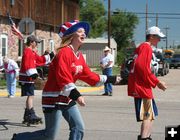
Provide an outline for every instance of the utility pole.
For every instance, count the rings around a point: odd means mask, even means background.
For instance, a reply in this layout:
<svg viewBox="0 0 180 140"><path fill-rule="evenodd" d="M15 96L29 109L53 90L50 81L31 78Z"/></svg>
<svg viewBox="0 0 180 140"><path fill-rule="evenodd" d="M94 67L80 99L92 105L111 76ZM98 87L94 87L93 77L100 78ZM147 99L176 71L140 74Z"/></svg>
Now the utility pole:
<svg viewBox="0 0 180 140"><path fill-rule="evenodd" d="M156 13L156 27L158 27L158 13ZM156 47L157 49L158 45L157 43Z"/></svg>
<svg viewBox="0 0 180 140"><path fill-rule="evenodd" d="M148 28L148 0L146 2L146 20L145 24L146 22L145 29L145 40L146 38L146 32Z"/></svg>
<svg viewBox="0 0 180 140"><path fill-rule="evenodd" d="M110 47L111 42L110 44L111 31L111 0L108 0L108 45L109 49Z"/></svg>
<svg viewBox="0 0 180 140"><path fill-rule="evenodd" d="M168 31L170 28L168 26L164 28L166 32L166 51L168 48Z"/></svg>
<svg viewBox="0 0 180 140"><path fill-rule="evenodd" d="M156 13L156 25L158 28L158 13Z"/></svg>

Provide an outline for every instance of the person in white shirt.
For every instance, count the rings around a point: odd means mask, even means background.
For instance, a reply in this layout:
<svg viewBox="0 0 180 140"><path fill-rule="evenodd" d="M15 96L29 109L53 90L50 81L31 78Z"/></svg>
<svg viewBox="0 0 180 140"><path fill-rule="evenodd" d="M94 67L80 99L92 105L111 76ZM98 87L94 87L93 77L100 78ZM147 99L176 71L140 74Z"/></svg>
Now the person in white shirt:
<svg viewBox="0 0 180 140"><path fill-rule="evenodd" d="M16 78L19 74L19 68L17 63L13 60L6 57L4 57L3 60L3 66L5 71L6 77L7 89L8 93L8 97L11 98L15 96L16 90Z"/></svg>
<svg viewBox="0 0 180 140"><path fill-rule="evenodd" d="M102 70L103 75L112 76L112 68L114 64L114 60L113 55L109 52L111 52L111 50L107 45L103 51L104 51L104 57L102 58L100 62L100 66ZM104 94L101 95L113 96L112 95L112 84L110 83L105 83L104 86Z"/></svg>

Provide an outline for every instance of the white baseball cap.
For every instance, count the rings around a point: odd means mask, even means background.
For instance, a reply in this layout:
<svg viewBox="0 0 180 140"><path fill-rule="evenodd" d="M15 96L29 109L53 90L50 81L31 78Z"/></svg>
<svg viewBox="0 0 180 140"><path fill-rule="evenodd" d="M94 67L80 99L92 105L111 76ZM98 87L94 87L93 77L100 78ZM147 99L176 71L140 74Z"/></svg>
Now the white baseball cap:
<svg viewBox="0 0 180 140"><path fill-rule="evenodd" d="M153 35L157 35L161 38L164 38L165 36L160 30L158 27L154 26L153 26L149 28L148 28L147 32L147 36L149 34Z"/></svg>
<svg viewBox="0 0 180 140"><path fill-rule="evenodd" d="M105 52L106 51L110 51L111 49L107 46L105 46L104 51Z"/></svg>

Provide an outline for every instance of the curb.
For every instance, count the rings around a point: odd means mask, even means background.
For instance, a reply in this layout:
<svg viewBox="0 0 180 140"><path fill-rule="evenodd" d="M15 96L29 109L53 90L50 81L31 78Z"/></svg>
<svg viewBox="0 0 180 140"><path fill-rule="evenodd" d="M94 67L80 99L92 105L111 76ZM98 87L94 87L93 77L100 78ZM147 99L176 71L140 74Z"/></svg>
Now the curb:
<svg viewBox="0 0 180 140"><path fill-rule="evenodd" d="M102 94L103 90L104 90L104 86L99 86L101 87L77 87L77 88L81 94L82 93L84 95L88 95L92 94L92 95L100 93L98 94ZM0 90L0 97L7 97L8 95L7 91L5 90L7 89L2 89L4 90ZM18 89L15 95L16 96L18 97L21 96L21 91ZM41 90L37 90L35 91L41 92Z"/></svg>

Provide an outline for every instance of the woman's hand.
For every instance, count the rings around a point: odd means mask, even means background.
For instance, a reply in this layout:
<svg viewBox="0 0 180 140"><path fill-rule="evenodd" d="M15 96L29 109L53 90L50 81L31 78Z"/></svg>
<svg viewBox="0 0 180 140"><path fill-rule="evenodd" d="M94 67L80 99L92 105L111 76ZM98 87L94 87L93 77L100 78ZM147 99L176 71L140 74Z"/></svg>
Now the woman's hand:
<svg viewBox="0 0 180 140"><path fill-rule="evenodd" d="M81 97L78 97L77 102L80 106L85 106L85 101L83 96L79 96Z"/></svg>

